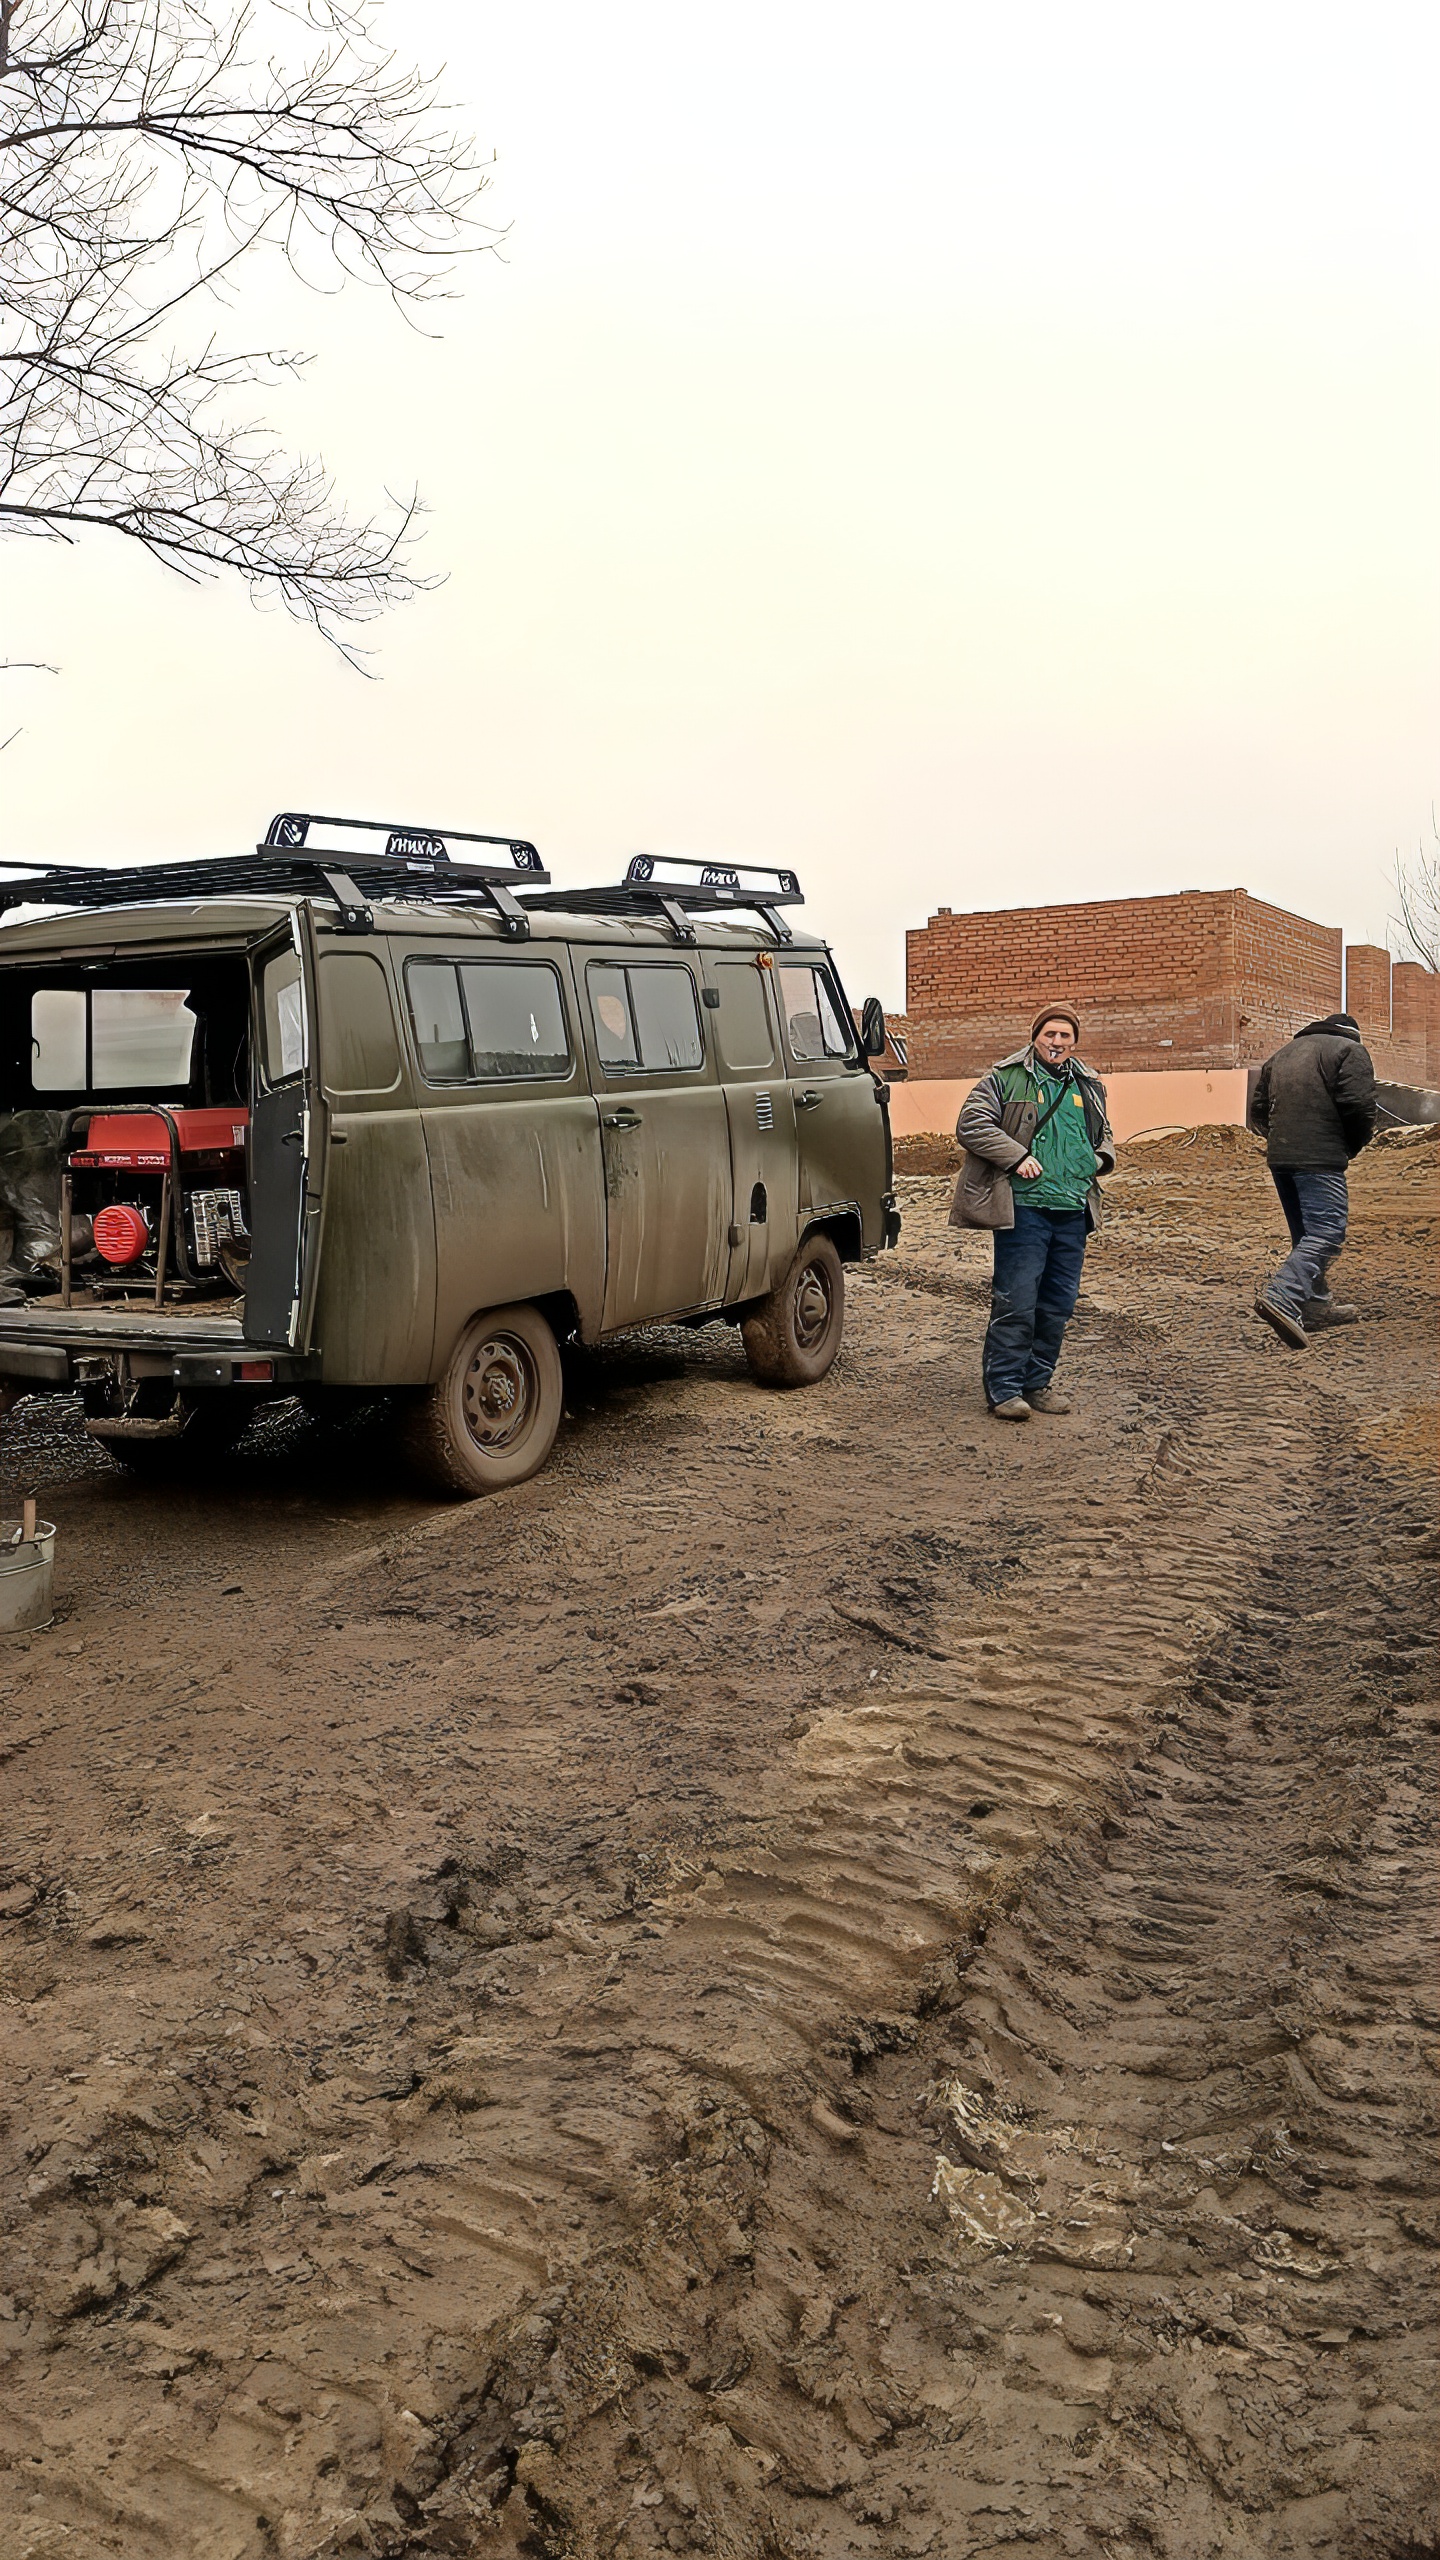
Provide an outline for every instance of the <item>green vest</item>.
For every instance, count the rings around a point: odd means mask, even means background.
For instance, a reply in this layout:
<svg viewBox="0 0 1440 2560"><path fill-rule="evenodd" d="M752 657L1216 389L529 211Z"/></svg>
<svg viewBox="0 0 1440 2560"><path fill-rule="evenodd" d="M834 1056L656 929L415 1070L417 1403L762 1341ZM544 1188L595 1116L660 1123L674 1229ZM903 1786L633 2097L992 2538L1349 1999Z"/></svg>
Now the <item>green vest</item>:
<svg viewBox="0 0 1440 2560"><path fill-rule="evenodd" d="M1082 1212L1099 1166L1088 1132L1080 1086L1067 1074L1056 1077L1039 1066L1033 1074L1026 1074L1018 1090L1028 1089L1037 1102L1042 1122L1031 1142L1031 1151L1042 1166L1041 1178L1027 1181L1012 1174L1012 1188L1017 1201L1051 1211Z"/></svg>

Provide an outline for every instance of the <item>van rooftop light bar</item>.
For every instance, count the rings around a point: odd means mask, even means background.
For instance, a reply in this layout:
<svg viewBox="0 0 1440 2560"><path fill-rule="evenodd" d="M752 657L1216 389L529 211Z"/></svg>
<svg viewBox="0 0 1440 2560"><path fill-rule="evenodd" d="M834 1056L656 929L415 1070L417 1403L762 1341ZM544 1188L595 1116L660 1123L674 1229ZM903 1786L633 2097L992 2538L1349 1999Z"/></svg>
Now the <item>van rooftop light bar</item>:
<svg viewBox="0 0 1440 2560"><path fill-rule="evenodd" d="M693 944L696 938L690 916L739 909L757 913L780 945L794 939L778 908L805 903L797 876L789 870L755 865L732 865L690 857L641 855L632 858L622 883L577 890L551 889L540 895L525 895L527 907L626 918L662 914L677 942Z"/></svg>
<svg viewBox="0 0 1440 2560"><path fill-rule="evenodd" d="M513 894L514 885L549 882L535 846L525 840L364 820L344 820L287 811L273 819L264 843L251 855L118 868L25 865L0 860L0 886L0 910L31 904L89 909L226 897L324 895L334 899L346 932L367 933L374 923L367 899L377 897L489 906L515 939L528 936L529 920ZM503 850L505 861L454 859L450 844ZM343 842L310 842L311 830L362 840L356 852ZM363 839L382 837L383 849L371 849Z"/></svg>

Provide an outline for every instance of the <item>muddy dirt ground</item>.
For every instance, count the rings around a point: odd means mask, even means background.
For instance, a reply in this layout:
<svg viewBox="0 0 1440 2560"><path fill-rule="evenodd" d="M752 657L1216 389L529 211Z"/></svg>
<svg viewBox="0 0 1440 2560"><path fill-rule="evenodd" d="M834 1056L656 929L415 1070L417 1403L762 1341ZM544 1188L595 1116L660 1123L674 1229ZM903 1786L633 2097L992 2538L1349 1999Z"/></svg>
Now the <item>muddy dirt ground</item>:
<svg viewBox="0 0 1440 2560"><path fill-rule="evenodd" d="M541 1478L483 1506L434 1507L396 1480L374 1422L328 1438L283 1409L209 1482L181 1493L130 1483L62 1409L20 1406L0 1440L6 1494L34 1488L60 1525L60 1624L5 1651L0 2542L6 2560L306 2560L341 2552L983 2560L1022 2545L1045 2560L1425 2560L1440 2549L1431 2467L1437 2199L1434 1964L1436 1144L1384 1144L1362 1159L1344 1281L1364 1321L1290 1354L1247 1311L1279 1224L1251 1143L1224 1131L1127 1150L1066 1357L1074 1414L1007 1430L984 1417L976 1381L987 1245L947 1231L942 1173L907 1178L903 1248L853 1281L845 1354L821 1389L787 1397L752 1386L730 1331L660 1332L570 1363L570 1419Z"/></svg>

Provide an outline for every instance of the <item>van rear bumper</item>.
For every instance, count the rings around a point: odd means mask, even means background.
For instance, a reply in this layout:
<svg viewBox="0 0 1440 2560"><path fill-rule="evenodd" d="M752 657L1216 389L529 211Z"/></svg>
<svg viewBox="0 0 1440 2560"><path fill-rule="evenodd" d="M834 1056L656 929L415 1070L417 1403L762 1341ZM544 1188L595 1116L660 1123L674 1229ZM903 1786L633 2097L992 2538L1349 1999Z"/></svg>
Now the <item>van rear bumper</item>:
<svg viewBox="0 0 1440 2560"><path fill-rule="evenodd" d="M0 1379L26 1390L66 1390L79 1383L79 1365L123 1356L132 1372L171 1379L181 1390L212 1391L231 1386L294 1387L320 1378L320 1354L247 1345L237 1319L170 1321L127 1313L38 1311L0 1308Z"/></svg>

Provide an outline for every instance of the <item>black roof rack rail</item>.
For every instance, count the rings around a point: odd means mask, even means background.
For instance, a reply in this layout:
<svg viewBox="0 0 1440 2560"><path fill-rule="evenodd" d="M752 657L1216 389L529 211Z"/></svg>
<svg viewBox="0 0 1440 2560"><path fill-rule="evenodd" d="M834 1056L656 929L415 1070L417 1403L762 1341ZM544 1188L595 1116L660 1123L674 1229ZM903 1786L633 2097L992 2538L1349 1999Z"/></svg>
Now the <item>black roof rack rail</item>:
<svg viewBox="0 0 1440 2560"><path fill-rule="evenodd" d="M758 914L778 944L788 944L794 937L777 909L805 903L796 874L786 869L751 864L731 865L694 857L641 855L632 858L622 883L575 890L553 889L539 895L524 895L529 908L624 918L658 914L666 920L677 943L695 943L691 915L742 909ZM697 875L693 878L656 877L656 871Z"/></svg>
<svg viewBox="0 0 1440 2560"><path fill-rule="evenodd" d="M369 933L374 923L368 900L377 897L488 906L517 940L529 934L529 919L513 894L519 883L546 884L550 878L535 847L526 840L287 812L276 817L255 854L113 868L19 864L0 857L0 880L0 911L30 904L91 909L226 897L328 896L334 900L346 932ZM385 838L384 851L309 842L311 828ZM503 849L506 861L454 860L450 842Z"/></svg>

